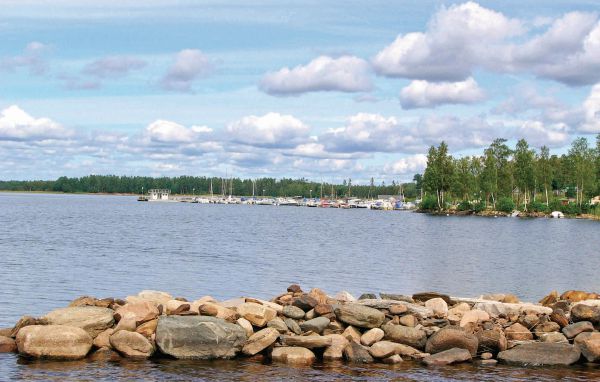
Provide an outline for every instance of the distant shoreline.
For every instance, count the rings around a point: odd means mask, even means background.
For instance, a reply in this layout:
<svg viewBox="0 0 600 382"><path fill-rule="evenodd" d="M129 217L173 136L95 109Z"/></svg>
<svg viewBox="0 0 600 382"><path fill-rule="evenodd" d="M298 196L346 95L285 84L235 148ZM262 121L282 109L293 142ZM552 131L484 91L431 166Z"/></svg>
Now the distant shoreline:
<svg viewBox="0 0 600 382"><path fill-rule="evenodd" d="M500 217L511 217L511 214L499 211L486 210L482 212L450 210L436 211L417 210L414 212L422 213L434 216L470 216L489 217L493 218ZM543 218L552 219L552 217L548 214L537 212L520 212L519 216L514 217L524 219ZM566 214L560 219L572 219L595 220L600 220L600 216L589 214L571 215Z"/></svg>

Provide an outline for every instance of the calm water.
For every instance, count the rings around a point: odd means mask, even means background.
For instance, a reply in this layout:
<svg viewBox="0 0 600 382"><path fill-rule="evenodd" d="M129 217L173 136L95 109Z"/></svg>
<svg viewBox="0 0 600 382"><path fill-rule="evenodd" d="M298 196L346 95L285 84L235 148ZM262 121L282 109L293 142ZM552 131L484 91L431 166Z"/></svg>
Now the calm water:
<svg viewBox="0 0 600 382"><path fill-rule="evenodd" d="M31 195L0 193L0 326L9 328L22 314L41 315L81 295L124 297L144 289L156 289L193 299L209 294L219 299L248 295L269 298L283 291L291 283L300 283L305 289L319 287L332 294L344 289L356 295L366 292L387 292L411 294L418 291L435 290L462 296L475 296L482 293L511 292L526 300L537 300L552 290L582 289L599 292L600 246L600 222L571 220L458 217L434 217L416 213L261 206L139 203L132 197L64 195ZM261 379L307 379L336 380L361 379L368 375L376 379L421 380L520 380L531 374L531 370L500 367L490 368L464 367L432 370L406 365L395 371L388 368L364 369L341 365L296 370L283 367L267 367L252 361L219 363L128 362L116 363L24 363L13 355L0 355L0 373L13 379L76 380L114 379L117 375L127 379L192 379L256 380L258 372ZM590 368L565 371L536 371L536 378L551 380L559 376L584 380L600 373Z"/></svg>

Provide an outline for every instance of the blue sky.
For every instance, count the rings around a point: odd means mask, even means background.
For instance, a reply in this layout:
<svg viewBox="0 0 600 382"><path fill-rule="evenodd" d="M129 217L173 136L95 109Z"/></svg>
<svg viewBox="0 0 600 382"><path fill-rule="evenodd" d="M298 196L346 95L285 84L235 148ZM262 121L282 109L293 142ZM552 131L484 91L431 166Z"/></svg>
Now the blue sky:
<svg viewBox="0 0 600 382"><path fill-rule="evenodd" d="M91 174L156 175L216 175L298 177L336 181L350 177L356 180L407 180L424 168L427 146L446 140L455 155L477 154L497 136L514 141L524 136L536 148L547 144L554 152L563 153L575 136L593 137L600 132L600 63L600 28L597 3L590 1L501 1L459 2L444 1L300 2L270 1L72 1L0 0L0 179L44 179Z"/></svg>

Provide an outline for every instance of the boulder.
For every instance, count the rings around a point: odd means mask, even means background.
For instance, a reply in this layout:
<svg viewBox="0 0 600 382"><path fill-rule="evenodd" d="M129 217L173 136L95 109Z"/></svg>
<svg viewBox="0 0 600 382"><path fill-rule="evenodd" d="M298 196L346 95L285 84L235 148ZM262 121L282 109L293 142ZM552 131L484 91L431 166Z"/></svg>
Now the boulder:
<svg viewBox="0 0 600 382"><path fill-rule="evenodd" d="M179 359L203 359L232 358L241 350L246 338L246 331L238 325L230 323L220 318L201 316L160 316L156 332L156 343L161 352Z"/></svg>
<svg viewBox="0 0 600 382"><path fill-rule="evenodd" d="M375 328L381 326L385 318L384 313L376 309L357 304L352 303L339 306L334 310L335 314L339 321L343 322L349 325L365 328Z"/></svg>
<svg viewBox="0 0 600 382"><path fill-rule="evenodd" d="M385 334L383 330L379 328L374 328L369 330L362 334L360 341L361 344L366 346L370 346L379 341L382 340Z"/></svg>
<svg viewBox="0 0 600 382"><path fill-rule="evenodd" d="M177 315L190 310L190 303L178 300L172 299L174 300L169 300L164 304L165 310L167 315Z"/></svg>
<svg viewBox="0 0 600 382"><path fill-rule="evenodd" d="M311 320L306 321L300 324L300 328L301 328L303 332L311 331L317 333L321 334L325 328L329 325L330 321L328 318L324 317L318 317Z"/></svg>
<svg viewBox="0 0 600 382"><path fill-rule="evenodd" d="M343 331L342 335L350 341L354 341L358 343L360 343L361 333L354 327L350 325L346 327L347 328Z"/></svg>
<svg viewBox="0 0 600 382"><path fill-rule="evenodd" d="M391 341L403 344L419 349L423 349L427 341L427 335L424 330L415 328L398 325L391 325L383 325L382 328L385 334L385 338Z"/></svg>
<svg viewBox="0 0 600 382"><path fill-rule="evenodd" d="M464 312L460 321L459 327L465 327L472 324L476 324L481 321L487 321L491 318L488 313L484 311L475 309L477 310L471 310Z"/></svg>
<svg viewBox="0 0 600 382"><path fill-rule="evenodd" d="M400 315L405 313L408 312L408 309L406 305L400 304L395 304L390 306L389 307L388 311L389 309L390 314L395 315Z"/></svg>
<svg viewBox="0 0 600 382"><path fill-rule="evenodd" d="M318 303L316 299L311 296L307 295L303 295L293 300L292 305L301 309L306 312L314 308Z"/></svg>
<svg viewBox="0 0 600 382"><path fill-rule="evenodd" d="M316 301L317 299L318 304L326 304L328 299L328 297L326 293L322 290L318 288L314 288L309 291L308 296L313 297Z"/></svg>
<svg viewBox="0 0 600 382"><path fill-rule="evenodd" d="M421 293L413 294L412 299L415 301L419 301L424 302L431 299L438 298L439 298L443 300L448 304L452 304L451 299L449 295L439 293L435 292L423 292Z"/></svg>
<svg viewBox="0 0 600 382"><path fill-rule="evenodd" d="M277 313L275 310L266 306L255 303L250 302L240 305L237 309L237 313L242 317L246 319L251 323L256 326L260 327L264 327L266 323L276 317Z"/></svg>
<svg viewBox="0 0 600 382"><path fill-rule="evenodd" d="M552 308L526 303L506 303L482 300L476 300L473 309L483 310L491 316L489 317L497 317L501 315L507 316L511 314L519 314L526 311L531 313L542 314L552 314Z"/></svg>
<svg viewBox="0 0 600 382"><path fill-rule="evenodd" d="M389 341L380 341L371 345L369 349L370 354L375 358L381 359L386 358L399 353L399 346L403 345L393 342Z"/></svg>
<svg viewBox="0 0 600 382"><path fill-rule="evenodd" d="M562 330L563 334L569 339L574 338L581 333L586 332L593 332L594 328L591 322L587 321L581 321L565 326Z"/></svg>
<svg viewBox="0 0 600 382"><path fill-rule="evenodd" d="M136 332L143 335L144 337L149 338L150 338L155 334L158 323L158 319L155 319L145 322L137 327L134 332Z"/></svg>
<svg viewBox="0 0 600 382"><path fill-rule="evenodd" d="M319 305L315 306L314 311L317 316L324 316L333 317L333 306L329 304L317 304Z"/></svg>
<svg viewBox="0 0 600 382"><path fill-rule="evenodd" d="M88 353L92 346L92 337L83 329L75 326L55 325L32 325L21 328L18 333L16 339L16 343L20 354L28 357L71 360L84 358ZM77 308L67 308L70 309L79 309Z"/></svg>
<svg viewBox="0 0 600 382"><path fill-rule="evenodd" d="M15 340L12 338L4 336L0 336L0 353L7 353L16 352L17 350L17 346Z"/></svg>
<svg viewBox="0 0 600 382"><path fill-rule="evenodd" d="M141 334L136 332L121 330L111 335L109 339L111 346L120 354L127 358L142 359L148 358L153 354L155 349L153 343Z"/></svg>
<svg viewBox="0 0 600 382"><path fill-rule="evenodd" d="M426 307L432 310L434 316L439 318L443 318L447 317L448 313L448 305L444 299L438 297L436 298L430 299L426 301L425 302L425 307Z"/></svg>
<svg viewBox="0 0 600 382"><path fill-rule="evenodd" d="M401 356L396 354L389 357L382 359L382 362L385 364L392 365L397 364L403 362L403 360Z"/></svg>
<svg viewBox="0 0 600 382"><path fill-rule="evenodd" d="M476 336L463 330L450 327L441 329L432 335L427 341L425 348L425 352L433 354L454 348L467 349L473 357L477 354L479 342Z"/></svg>
<svg viewBox="0 0 600 382"><path fill-rule="evenodd" d="M302 330L299 325L294 319L290 318L285 318L284 321L289 330L295 334L300 335L302 332Z"/></svg>
<svg viewBox="0 0 600 382"><path fill-rule="evenodd" d="M61 325L77 327L83 329L93 338L103 331L113 326L114 322L113 314L114 310L92 306L83 306L81 307L70 307L57 309L47 314L44 318L50 325Z"/></svg>
<svg viewBox="0 0 600 382"><path fill-rule="evenodd" d="M380 293L380 298L384 300L390 300L401 301L410 303L414 303L415 301L411 296L401 295L403 294L384 293ZM374 299L377 297L373 295L374 296L369 298Z"/></svg>
<svg viewBox="0 0 600 382"><path fill-rule="evenodd" d="M411 314L406 314L408 315L401 316L399 319L399 323L404 326L413 327L415 327L418 323L418 321L415 316Z"/></svg>
<svg viewBox="0 0 600 382"><path fill-rule="evenodd" d="M244 354L252 356L260 352L273 344L279 337L279 333L276 329L272 328L265 328L255 333L249 338L244 346L243 345L242 351Z"/></svg>
<svg viewBox="0 0 600 382"><path fill-rule="evenodd" d="M379 309L387 309L389 310L391 306L398 305L404 305L409 313L416 314L424 318L429 317L433 315L433 311L430 309L424 306L412 303L394 300L380 300L366 299L357 301L357 304L364 305L372 308Z"/></svg>
<svg viewBox="0 0 600 382"><path fill-rule="evenodd" d="M280 337L281 343L285 346L295 346L307 348L311 349L314 348L320 348L327 347L332 345L332 338L327 336L314 335L306 336L290 336L284 335Z"/></svg>
<svg viewBox="0 0 600 382"><path fill-rule="evenodd" d="M22 316L10 331L8 337L16 338L19 330L24 327L34 325L47 325L48 323L46 319L40 318L36 318L29 316Z"/></svg>
<svg viewBox="0 0 600 382"><path fill-rule="evenodd" d="M486 330L478 331L476 334L478 341L478 352L490 352L496 354L507 349L507 340L505 335L503 331L499 329L490 329Z"/></svg>
<svg viewBox="0 0 600 382"><path fill-rule="evenodd" d="M170 300L175 299L168 293L160 291L148 290L144 290L139 292L137 296L128 296L125 300L129 303L136 302L140 302L147 301L155 303L157 305L164 305Z"/></svg>
<svg viewBox="0 0 600 382"><path fill-rule="evenodd" d="M567 344L568 340L564 334L557 332L550 332L548 333L542 333L539 337L540 342L544 342L561 343L563 342Z"/></svg>
<svg viewBox="0 0 600 382"><path fill-rule="evenodd" d="M136 330L137 325L135 315L132 313L126 313L119 321L115 327L114 328L114 332L121 330L132 331L132 332Z"/></svg>
<svg viewBox="0 0 600 382"><path fill-rule="evenodd" d="M548 333L559 332L560 330L560 325L556 323L551 321L547 321L539 324L534 328L534 332L537 337L539 337L543 335Z"/></svg>
<svg viewBox="0 0 600 382"><path fill-rule="evenodd" d="M361 345L354 341L350 341L348 345L344 349L344 356L347 361L354 363L370 363L374 362L374 360L367 348Z"/></svg>
<svg viewBox="0 0 600 382"><path fill-rule="evenodd" d="M592 324L596 324L600 323L600 307L596 306L591 306L583 303L579 303L574 305L571 309L571 319L573 322L588 321L592 323Z"/></svg>
<svg viewBox="0 0 600 382"><path fill-rule="evenodd" d="M288 326L286 324L281 318L277 317L267 323L267 327L276 329L279 333L284 334L288 332L289 330Z"/></svg>
<svg viewBox="0 0 600 382"><path fill-rule="evenodd" d="M453 348L446 350L423 358L422 362L428 366L442 366L462 362L470 361L472 357L471 353L467 350L462 348Z"/></svg>
<svg viewBox="0 0 600 382"><path fill-rule="evenodd" d="M313 352L306 348L298 347L276 347L271 354L272 361L282 363L293 365L311 365L316 359L316 358Z"/></svg>
<svg viewBox="0 0 600 382"><path fill-rule="evenodd" d="M563 328L570 324L563 310L561 309L554 309L550 316L549 317L551 321L556 323L562 328Z"/></svg>
<svg viewBox="0 0 600 382"><path fill-rule="evenodd" d="M127 315L132 315L135 317L135 321L137 325L155 319L159 316L159 311L156 303L148 301L141 301L134 303L128 303L116 309L114 315L116 320L121 320L121 318Z"/></svg>
<svg viewBox="0 0 600 382"><path fill-rule="evenodd" d="M240 317L236 322L238 325L244 329L248 338L254 334L254 330L252 325L249 321L242 317Z"/></svg>
<svg viewBox="0 0 600 382"><path fill-rule="evenodd" d="M296 293L302 293L302 291L301 287L297 284L292 284L287 288L287 292Z"/></svg>
<svg viewBox="0 0 600 382"><path fill-rule="evenodd" d="M352 302L356 301L356 298L348 292L346 291L341 291L334 296L334 299L344 302Z"/></svg>
<svg viewBox="0 0 600 382"><path fill-rule="evenodd" d="M344 348L350 343L343 335L337 334L331 334L323 337L331 339L331 345L326 348L323 354L323 360L338 360L343 358L343 354Z"/></svg>
<svg viewBox="0 0 600 382"><path fill-rule="evenodd" d="M97 348L109 348L111 347L109 339L111 335L115 332L115 329L111 328L109 328L99 334L93 341L93 345Z"/></svg>
<svg viewBox="0 0 600 382"><path fill-rule="evenodd" d="M299 319L303 319L305 315L305 311L295 306L290 305L286 305L285 307L284 305L282 312L284 316L294 319L298 320Z"/></svg>
<svg viewBox="0 0 600 382"><path fill-rule="evenodd" d="M578 361L580 357L580 351L572 345L564 343L529 343L518 345L508 350L498 353L498 360L505 363L526 366L542 366L565 365L570 365Z"/></svg>
<svg viewBox="0 0 600 382"><path fill-rule="evenodd" d="M360 302L360 300L373 299L377 299L377 296L373 293L364 293L360 295L358 299Z"/></svg>
<svg viewBox="0 0 600 382"><path fill-rule="evenodd" d="M519 323L516 323L505 329L505 334L508 340L517 341L525 341L533 339L533 334L526 327Z"/></svg>
<svg viewBox="0 0 600 382"><path fill-rule="evenodd" d="M593 299L597 298L597 294L590 293L583 291L574 290L570 290L565 292L560 296L561 301L562 300L566 300L571 302L574 303L582 301L589 299Z"/></svg>
<svg viewBox="0 0 600 382"><path fill-rule="evenodd" d="M596 362L600 361L600 332L594 332L592 333L586 333L579 338L579 335L577 338L576 344L580 350L582 355L590 362Z"/></svg>
<svg viewBox="0 0 600 382"><path fill-rule="evenodd" d="M559 300L559 296L557 291L552 291L552 292L540 300L539 302L541 305L549 307L555 303Z"/></svg>

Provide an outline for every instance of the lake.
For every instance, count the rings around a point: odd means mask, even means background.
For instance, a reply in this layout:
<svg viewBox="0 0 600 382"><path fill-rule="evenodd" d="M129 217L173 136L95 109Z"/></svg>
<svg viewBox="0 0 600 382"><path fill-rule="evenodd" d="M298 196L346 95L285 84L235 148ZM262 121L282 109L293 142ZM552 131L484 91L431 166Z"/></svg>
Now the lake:
<svg viewBox="0 0 600 382"><path fill-rule="evenodd" d="M580 289L600 292L600 234L600 221L432 216L409 212L238 205L212 205L177 203L140 203L132 196L108 196L0 193L0 266L2 270L0 327L10 327L24 314L39 316L82 295L122 298L145 289L163 290L192 300L207 295L222 299L244 296L270 298L285 291L289 284L298 283L306 290L316 286L331 294L346 290L356 296L366 292L411 293L433 290L471 298L483 293L510 292L527 301L536 301L553 290ZM366 372L382 379L397 378L402 380L467 379L516 380L523 369L503 367L483 370L472 365L433 371L417 367L403 366L404 372L397 376L388 367L363 368L340 365L332 369L325 365L299 371L283 367L267 367L248 361L201 363L148 362L151 366L128 362L109 363L102 367L86 361L74 363L26 362L11 354L0 356L0 374L31 380L80 380L113 379L121 373L136 378L189 380L201 372L215 379L238 380L304 378L321 380L363 378ZM600 376L596 369L561 370L564 378ZM556 372L537 370L539 380L557 378Z"/></svg>

